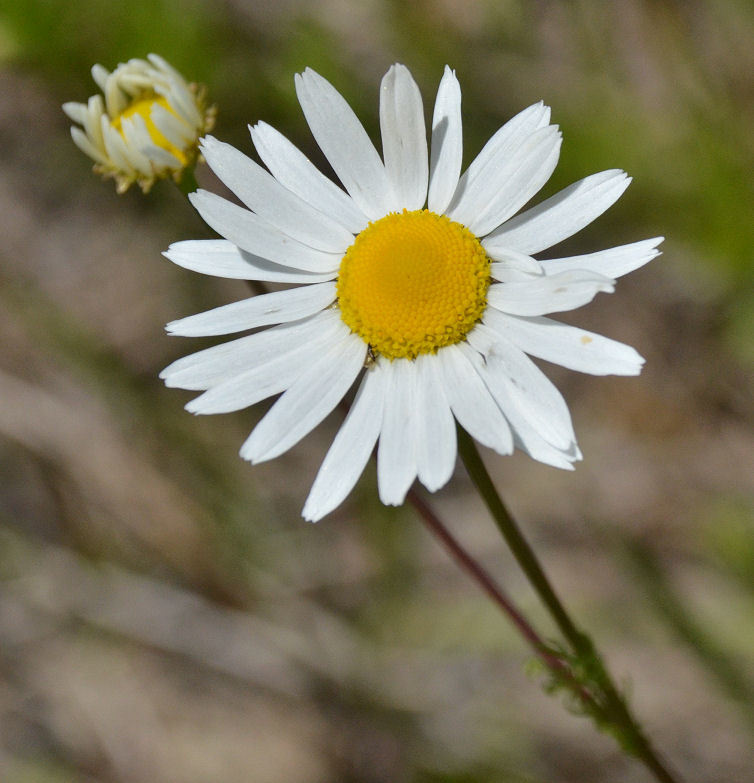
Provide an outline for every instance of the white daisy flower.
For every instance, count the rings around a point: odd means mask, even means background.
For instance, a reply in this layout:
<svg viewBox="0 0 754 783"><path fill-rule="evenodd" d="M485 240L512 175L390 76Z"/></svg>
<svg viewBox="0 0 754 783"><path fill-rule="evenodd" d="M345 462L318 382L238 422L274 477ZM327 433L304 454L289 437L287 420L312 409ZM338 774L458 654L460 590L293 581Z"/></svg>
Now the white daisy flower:
<svg viewBox="0 0 754 783"><path fill-rule="evenodd" d="M199 136L210 131L214 123L215 109L206 107L204 90L193 84L187 84L182 75L157 54L149 54L148 60L132 59L110 72L100 65L92 67L92 76L104 95L93 95L87 103L66 102L62 108L69 117L83 127L71 127L72 137L77 146L95 161L95 172L115 179L118 193L123 193L136 181L146 193L157 179L172 176L178 181L186 167L193 165L197 157Z"/></svg>
<svg viewBox="0 0 754 783"><path fill-rule="evenodd" d="M550 177L558 159L561 137L542 102L529 107L499 129L462 175L461 86L448 67L440 83L433 114L429 156L421 95L407 67L394 64L383 78L379 96L383 161L348 104L329 82L309 68L296 78L296 92L313 135L345 188L335 185L280 133L262 122L250 129L253 143L267 170L230 146L208 136L201 145L208 164L246 207L201 190L190 197L203 219L225 239L177 242L164 254L179 266L221 277L296 284L288 289L253 297L168 324L170 334L186 336L222 335L260 327L271 327L177 360L160 374L168 386L204 391L185 407L195 414L232 412L282 393L242 446L241 456L255 464L281 455L316 427L359 380L357 396L319 471L302 514L316 521L340 504L355 485L378 441L377 470L380 500L399 506L416 477L431 492L443 487L453 472L457 449L454 419L482 444L506 456L518 447L539 461L568 470L580 455L565 399L526 354L590 374L638 375L644 361L633 348L546 317L587 303L599 292L613 292L614 278L638 268L656 256L660 237L585 255L538 261L534 255L574 234L611 207L631 181L618 169L591 175L516 216Z"/></svg>

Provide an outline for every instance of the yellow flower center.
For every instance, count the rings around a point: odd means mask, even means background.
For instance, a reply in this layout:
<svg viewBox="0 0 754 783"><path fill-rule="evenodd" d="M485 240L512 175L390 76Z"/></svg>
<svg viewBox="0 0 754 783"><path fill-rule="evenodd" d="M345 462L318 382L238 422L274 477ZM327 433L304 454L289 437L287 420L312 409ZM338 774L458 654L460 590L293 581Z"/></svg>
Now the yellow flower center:
<svg viewBox="0 0 754 783"><path fill-rule="evenodd" d="M463 225L428 210L393 212L372 223L358 235L342 259L337 283L338 303L343 321L376 352L390 359L403 358L413 359L421 353L435 353L439 348L460 342L480 319L485 309L490 277L489 261L478 239Z"/></svg>
<svg viewBox="0 0 754 783"><path fill-rule="evenodd" d="M178 116L164 96L147 95L133 101L122 113L112 120L112 125L123 137L122 120L138 115L142 117L152 141L159 147L173 154L180 162L182 167L188 163L186 152L172 144L160 131L152 120L151 113L154 106L160 106L176 116Z"/></svg>

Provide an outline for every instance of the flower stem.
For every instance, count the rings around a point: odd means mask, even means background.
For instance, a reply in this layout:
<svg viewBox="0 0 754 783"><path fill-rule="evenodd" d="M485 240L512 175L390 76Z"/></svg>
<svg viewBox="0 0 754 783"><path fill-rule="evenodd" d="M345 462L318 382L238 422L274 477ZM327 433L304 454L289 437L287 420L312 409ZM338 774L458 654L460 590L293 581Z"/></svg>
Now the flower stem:
<svg viewBox="0 0 754 783"><path fill-rule="evenodd" d="M552 650L505 593L500 586L489 574L465 549L416 490L410 489L407 498L431 532L445 547L456 561L478 584L481 588L511 621L536 654L557 680L563 683L585 706L591 712L597 711L601 708L588 690L581 685L573 675L567 663Z"/></svg>
<svg viewBox="0 0 754 783"><path fill-rule="evenodd" d="M184 169L181 173L180 179L175 182L176 185L183 195L187 196L198 189L198 184L195 176L194 167L192 166Z"/></svg>
<svg viewBox="0 0 754 783"><path fill-rule="evenodd" d="M459 426L458 431L459 453L470 476L515 558L575 654L574 662L587 681L583 685L595 688L604 707L604 716L594 715L604 728L612 732L625 750L640 759L660 783L677 783L678 779L668 771L631 713L589 636L577 628L556 593L532 549L500 497L471 437Z"/></svg>
<svg viewBox="0 0 754 783"><path fill-rule="evenodd" d="M471 478L517 561L550 613L561 632L577 653L585 651L584 643L585 637L577 629L548 580L533 551L513 519L496 490L476 447L471 438L463 429L458 427L458 443L459 453Z"/></svg>

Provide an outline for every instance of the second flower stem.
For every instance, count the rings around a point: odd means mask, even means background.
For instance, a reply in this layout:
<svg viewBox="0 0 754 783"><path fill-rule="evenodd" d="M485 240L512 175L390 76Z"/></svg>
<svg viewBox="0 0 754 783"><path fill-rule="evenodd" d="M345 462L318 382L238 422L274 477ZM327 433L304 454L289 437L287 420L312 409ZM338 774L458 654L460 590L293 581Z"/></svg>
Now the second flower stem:
<svg viewBox="0 0 754 783"><path fill-rule="evenodd" d="M578 629L555 592L537 557L500 497L472 439L462 428L458 427L458 445L459 453L470 476L516 560L575 654L576 665L584 672L587 687L594 688L595 694L603 706L607 719L605 727L611 730L624 748L641 760L661 783L674 783L678 779L669 772L629 710L625 700L618 690L589 636Z"/></svg>
<svg viewBox="0 0 754 783"><path fill-rule="evenodd" d="M515 558L546 607L560 630L575 652L580 653L585 651L584 646L589 640L577 629L554 590L531 547L524 537L499 495L472 439L462 428L458 427L458 449L467 471Z"/></svg>

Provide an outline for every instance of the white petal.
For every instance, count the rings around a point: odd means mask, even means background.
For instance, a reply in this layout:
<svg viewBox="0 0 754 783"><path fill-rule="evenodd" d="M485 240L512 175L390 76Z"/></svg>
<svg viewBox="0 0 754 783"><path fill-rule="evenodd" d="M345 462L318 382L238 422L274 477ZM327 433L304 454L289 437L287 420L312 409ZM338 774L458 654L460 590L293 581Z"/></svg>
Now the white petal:
<svg viewBox="0 0 754 783"><path fill-rule="evenodd" d="M523 317L507 315L490 309L484 315L484 323L528 354L574 370L595 375L638 375L645 361L632 347L591 332L542 317Z"/></svg>
<svg viewBox="0 0 754 783"><path fill-rule="evenodd" d="M154 104L150 113L151 120L163 136L178 149L185 150L189 145L193 146L197 140L197 134L190 124L158 104Z"/></svg>
<svg viewBox="0 0 754 783"><path fill-rule="evenodd" d="M204 120L200 113L197 105L195 96L188 90L183 80L179 76L179 80L171 80L169 87L165 92L165 96L168 100L172 108L179 114L182 119L195 129L200 130L204 124Z"/></svg>
<svg viewBox="0 0 754 783"><path fill-rule="evenodd" d="M253 127L249 126L251 137L259 156L273 175L281 184L354 234L358 233L366 227L368 220L355 204L352 198L316 168L312 162L285 137L266 123L261 122Z"/></svg>
<svg viewBox="0 0 754 783"><path fill-rule="evenodd" d="M524 419L550 444L561 451L569 448L576 441L568 408L561 394L552 383L520 349L483 325L479 325L467 335L468 343L485 357L483 377L504 414L513 425L517 416Z"/></svg>
<svg viewBox="0 0 754 783"><path fill-rule="evenodd" d="M119 79L115 73L111 73L107 77L104 84L103 91L107 108L107 112L110 118L115 118L127 109L128 103L128 98L119 85Z"/></svg>
<svg viewBox="0 0 754 783"><path fill-rule="evenodd" d="M208 164L227 187L234 192L242 202L267 222L289 236L308 246L321 250L342 255L354 239L353 234L280 184L273 176L237 149L210 136L203 139L201 149Z"/></svg>
<svg viewBox="0 0 754 783"><path fill-rule="evenodd" d="M338 506L352 490L368 461L379 435L383 416L385 373L381 365L377 363L365 373L355 400L343 424L339 430L319 470L302 512L305 519L316 522Z"/></svg>
<svg viewBox="0 0 754 783"><path fill-rule="evenodd" d="M460 346L452 345L438 351L437 357L440 361L444 390L453 413L461 426L476 440L483 445L503 455L513 453L513 439L508 423L482 380ZM480 356L477 352L471 351L476 357Z"/></svg>
<svg viewBox="0 0 754 783"><path fill-rule="evenodd" d="M151 143L146 143L139 149L143 154L149 158L150 162L161 168L179 170L184 167L180 160L166 150Z"/></svg>
<svg viewBox="0 0 754 783"><path fill-rule="evenodd" d="M422 354L415 359L416 381L416 403L414 411L417 419L416 428L416 452L417 476L424 486L431 492L438 490L448 482L454 470L456 458L456 434L454 421L439 372L437 355Z"/></svg>
<svg viewBox="0 0 754 783"><path fill-rule="evenodd" d="M415 413L416 387L414 362L403 359L397 359L391 362L380 360L388 377L386 385L383 418L378 450L378 462L377 471L379 495L381 501L387 505L401 505L417 474L416 447L416 418Z"/></svg>
<svg viewBox="0 0 754 783"><path fill-rule="evenodd" d="M393 195L385 169L375 148L355 114L345 100L329 82L311 69L307 69L304 73L296 76L296 89L299 100L313 135L337 175L361 211L371 219L379 219L392 210Z"/></svg>
<svg viewBox="0 0 754 783"><path fill-rule="evenodd" d="M658 237L651 239L645 240L589 254L556 259L550 259L542 261L542 268L546 274L551 274L576 269L593 271L611 278L617 278L639 268L662 253L655 248L663 241L664 237Z"/></svg>
<svg viewBox="0 0 754 783"><path fill-rule="evenodd" d="M147 55L147 59L159 70L173 77L182 81L183 79L182 75L174 68L162 57L154 52Z"/></svg>
<svg viewBox="0 0 754 783"><path fill-rule="evenodd" d="M70 130L73 141L82 151L96 162L103 164L107 164L107 157L99 151L92 143L85 133L79 127L72 126Z"/></svg>
<svg viewBox="0 0 754 783"><path fill-rule="evenodd" d="M319 273L329 272L338 268L341 259L340 255L313 249L291 238L248 210L207 191L200 190L189 195L189 199L207 224L222 236L246 251L283 265Z"/></svg>
<svg viewBox="0 0 754 783"><path fill-rule="evenodd" d="M403 209L418 210L423 207L426 199L428 180L428 154L422 100L419 89L407 68L399 63L390 67L382 80L380 94L380 120L385 170L395 197L392 208L397 211Z"/></svg>
<svg viewBox="0 0 754 783"><path fill-rule="evenodd" d="M101 117L101 125L103 141L109 162L123 172L129 172L134 168L130 162L127 148L124 141L119 132L112 127L107 116Z"/></svg>
<svg viewBox="0 0 754 783"><path fill-rule="evenodd" d="M567 449L558 449L547 442L529 422L525 417L512 410L510 420L510 424L513 432L515 446L526 453L532 458L545 464L565 470L574 470L572 463L582 459L581 453L576 443L572 443Z"/></svg>
<svg viewBox="0 0 754 783"><path fill-rule="evenodd" d="M513 443L533 458L550 465L564 469L572 470L571 462L575 459L579 459L578 447L574 444L565 450L554 447L543 438L530 423L522 412L506 398L506 391L495 378L491 376L482 356L467 343L461 343L458 347L482 380L488 391L502 408L506 404L505 415L511 430Z"/></svg>
<svg viewBox="0 0 754 783"><path fill-rule="evenodd" d="M104 102L101 95L97 94L90 97L87 105L88 113L84 124L84 128L88 136L97 149L104 150L104 141L102 133L101 118L105 111Z"/></svg>
<svg viewBox="0 0 754 783"><path fill-rule="evenodd" d="M499 253L489 257L497 259L490 266L490 275L499 282L510 282L520 280L527 280L545 274L540 262L530 256L513 251L509 251L504 254Z"/></svg>
<svg viewBox="0 0 754 783"><path fill-rule="evenodd" d="M306 347L309 352L318 341L332 339L344 325L337 311L329 309L312 316L260 331L244 337L222 343L178 359L159 373L167 386L193 390L205 390L228 379L268 363L300 346Z"/></svg>
<svg viewBox="0 0 754 783"><path fill-rule="evenodd" d="M487 237L486 247L511 248L527 254L537 253L573 235L605 212L624 192L632 180L621 170L608 170L582 179L532 208L508 221Z"/></svg>
<svg viewBox="0 0 754 783"><path fill-rule="evenodd" d="M139 114L129 118L124 118L121 123L121 128L126 145L129 161L138 171L146 176L151 176L153 172L153 163L158 161L150 160L148 149L155 148L159 150L180 168L180 163L172 154L154 145L146 126L144 119Z"/></svg>
<svg viewBox="0 0 754 783"><path fill-rule="evenodd" d="M84 126L88 116L88 106L85 104L77 102L67 102L62 105L62 109L67 116L72 120Z"/></svg>
<svg viewBox="0 0 754 783"><path fill-rule="evenodd" d="M501 169L507 165L517 149L536 131L549 125L550 110L540 102L525 109L502 126L489 140L460 179L456 192L446 211L449 217L465 224L473 219L480 204L485 205L482 190L492 181L499 182L498 176Z"/></svg>
<svg viewBox="0 0 754 783"><path fill-rule="evenodd" d="M277 336L270 337L267 345L280 345L279 354L257 350L258 363L243 366L225 361L226 376L207 391L187 404L185 409L198 414L224 413L242 409L287 389L310 367L319 362L321 355L350 334L343 323L306 334L306 338L296 341L282 340ZM209 370L223 366L224 356L210 361Z"/></svg>
<svg viewBox="0 0 754 783"><path fill-rule="evenodd" d="M318 274L279 265L242 250L229 241L221 240L187 240L174 243L162 254L177 265L197 272L223 278L289 283L310 283L323 282L335 278L336 272L329 272Z"/></svg>
<svg viewBox="0 0 754 783"><path fill-rule="evenodd" d="M544 185L549 179L557 165L562 137L556 126L548 126L533 133L529 138L512 156L509 164L502 166L497 175L488 182L485 187L477 186L479 210L468 225L469 229L478 236L484 236L497 227L524 206Z"/></svg>
<svg viewBox="0 0 754 783"><path fill-rule="evenodd" d="M121 131L125 139L127 148L129 152L129 158L142 173L148 176L153 173L153 164L162 165L161 161L166 159L170 162L168 167L181 168L181 163L173 154L155 144L147 128L144 118L137 114L129 118L123 118L121 124ZM158 150L158 156L152 157L152 150Z"/></svg>
<svg viewBox="0 0 754 783"><path fill-rule="evenodd" d="M316 347L314 343L310 345L299 344L287 352L277 355L265 363L254 366L236 375L232 375L189 402L185 407L189 412L196 414L217 414L238 411L284 391L292 385L309 367L317 361L318 355L314 351ZM319 340L316 345L322 345Z"/></svg>
<svg viewBox="0 0 754 783"><path fill-rule="evenodd" d="M305 369L262 419L242 447L240 453L243 458L255 463L272 459L288 450L319 424L337 405L353 383L362 368L366 353L366 345L360 338L350 333L344 333L342 338L314 363Z"/></svg>
<svg viewBox="0 0 754 783"><path fill-rule="evenodd" d="M443 214L454 194L458 183L461 169L463 152L461 105L461 88L454 72L447 65L439 86L433 113L428 209L438 214Z"/></svg>
<svg viewBox="0 0 754 783"><path fill-rule="evenodd" d="M501 311L517 315L539 315L570 310L588 303L600 292L612 292L614 288L614 281L592 272L585 272L576 270L552 275L544 275L527 279L491 285L487 294L488 304Z"/></svg>
<svg viewBox="0 0 754 783"><path fill-rule="evenodd" d="M297 320L313 314L329 306L336 299L336 287L334 282L324 282L256 296L175 321L169 323L166 328L169 334L192 337L228 334L261 326Z"/></svg>
<svg viewBox="0 0 754 783"><path fill-rule="evenodd" d="M99 64L95 64L91 69L91 74L95 82L102 91L104 92L107 80L110 75L109 71Z"/></svg>

